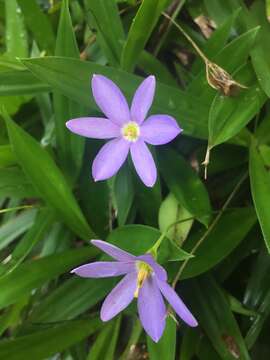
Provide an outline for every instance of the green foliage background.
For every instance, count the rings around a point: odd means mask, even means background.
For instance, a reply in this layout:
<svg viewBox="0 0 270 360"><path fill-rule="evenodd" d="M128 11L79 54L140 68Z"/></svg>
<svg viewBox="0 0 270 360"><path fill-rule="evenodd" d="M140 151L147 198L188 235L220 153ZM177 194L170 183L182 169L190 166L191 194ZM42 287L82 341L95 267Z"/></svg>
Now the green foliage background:
<svg viewBox="0 0 270 360"><path fill-rule="evenodd" d="M270 5L268 0L121 0L0 0L0 202L2 209L0 213L0 359L17 360L59 359L72 360L134 360L138 359L169 360L269 359L270 293L270 102ZM66 129L65 122L74 117L100 114L90 91L90 79L94 73L106 75L119 85L129 100L139 83L149 74L154 74L159 82L151 113L166 113L175 117L185 132L172 143L153 151L160 175L155 186L149 190L141 184L130 164L126 164L114 178L106 182L94 183L90 175L91 162L103 142L75 136ZM143 254L162 234L166 234L157 258L169 272L170 282L177 282L177 290L199 320L199 328L191 329L168 318L165 332L159 344L155 344L142 332L134 304L114 320L105 324L100 321L98 311L102 300L115 283L112 279L96 280L79 278L68 274L72 268L100 257L100 252L88 244L91 237L106 240L136 254ZM234 79L247 87L233 96L225 96L208 85L206 77L205 65L185 36L161 14L167 12L197 44L207 57L231 74ZM204 169L202 163L207 147L211 148L207 180L203 178Z"/></svg>

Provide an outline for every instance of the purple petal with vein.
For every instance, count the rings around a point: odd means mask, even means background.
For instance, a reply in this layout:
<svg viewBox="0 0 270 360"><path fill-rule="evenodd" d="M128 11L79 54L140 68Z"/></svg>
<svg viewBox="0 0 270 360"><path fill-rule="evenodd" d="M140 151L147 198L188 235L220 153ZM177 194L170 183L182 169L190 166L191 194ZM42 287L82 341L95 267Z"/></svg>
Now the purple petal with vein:
<svg viewBox="0 0 270 360"><path fill-rule="evenodd" d="M144 141L153 145L160 145L165 144L171 141L178 135L179 135L182 130L179 126L174 118L168 115L152 115L142 124L141 129L141 136Z"/></svg>
<svg viewBox="0 0 270 360"><path fill-rule="evenodd" d="M158 342L164 330L166 321L166 308L161 294L155 280L154 276L150 276L152 277L147 278L139 292L138 301L138 307L139 317L143 327L147 333L153 340L153 341Z"/></svg>
<svg viewBox="0 0 270 360"><path fill-rule="evenodd" d="M151 187L155 184L157 176L157 172L155 164L152 155L150 151L142 140L138 139L134 144L133 142L130 148L131 152L131 156L137 173L143 182L146 186Z"/></svg>
<svg viewBox="0 0 270 360"><path fill-rule="evenodd" d="M124 96L118 86L109 79L101 75L94 75L92 79L92 90L95 101L107 118L111 120L118 125L122 125L126 122L130 121L130 114L128 105L126 100Z"/></svg>
<svg viewBox="0 0 270 360"><path fill-rule="evenodd" d="M135 272L126 275L109 294L106 298L102 305L101 312L101 321L107 321L111 319L124 309L130 304L134 297L134 293L136 289L137 283L137 273Z"/></svg>
<svg viewBox="0 0 270 360"><path fill-rule="evenodd" d="M95 181L108 179L117 173L117 172L123 164L127 157L129 151L130 143L125 140L126 139L120 138L112 140L105 144L98 153L93 163L92 168L92 174Z"/></svg>
<svg viewBox="0 0 270 360"><path fill-rule="evenodd" d="M97 278L110 277L122 275L136 271L134 262L105 262L101 261L103 262L96 262L88 264L83 265L72 270L72 273L76 273L78 275L82 277L91 278Z"/></svg>
<svg viewBox="0 0 270 360"><path fill-rule="evenodd" d="M119 261L126 262L128 262L136 260L136 257L133 255L109 243L101 240L91 240L91 243L113 258Z"/></svg>
<svg viewBox="0 0 270 360"><path fill-rule="evenodd" d="M160 280L165 281L167 280L167 273L165 269L156 262L151 254L146 254L144 255L136 257L138 258L136 259L141 260L145 262L150 265L153 269L156 275Z"/></svg>
<svg viewBox="0 0 270 360"><path fill-rule="evenodd" d="M149 76L140 84L135 93L132 101L131 110L131 121L135 121L139 124L141 124L144 120L152 104L154 96L155 90L155 84L156 84L154 76Z"/></svg>
<svg viewBox="0 0 270 360"><path fill-rule="evenodd" d="M66 124L67 128L74 133L83 136L91 138L102 139L114 138L120 136L120 127L111 121L105 118L90 117L88 118L80 118L69 120Z"/></svg>
<svg viewBox="0 0 270 360"><path fill-rule="evenodd" d="M167 300L178 315L182 320L190 326L195 328L198 324L197 320L194 317L180 298L173 288L165 282L161 281L157 278L157 283L159 288L163 295Z"/></svg>

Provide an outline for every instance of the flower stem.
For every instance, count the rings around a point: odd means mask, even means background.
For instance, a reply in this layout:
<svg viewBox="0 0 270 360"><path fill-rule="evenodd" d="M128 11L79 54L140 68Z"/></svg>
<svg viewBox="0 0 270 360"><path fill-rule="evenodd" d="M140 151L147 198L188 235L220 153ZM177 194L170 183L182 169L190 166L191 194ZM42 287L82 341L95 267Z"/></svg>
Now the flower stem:
<svg viewBox="0 0 270 360"><path fill-rule="evenodd" d="M139 339L142 332L142 327L140 322L139 319L136 319L136 321L133 327L131 335L127 345L123 353L120 358L120 360L123 360L132 359L133 354L137 343Z"/></svg>
<svg viewBox="0 0 270 360"><path fill-rule="evenodd" d="M14 207L3 209L0 210L0 214L3 213L5 213L19 210L28 209L29 209L37 207L36 205L24 205L20 206Z"/></svg>
<svg viewBox="0 0 270 360"><path fill-rule="evenodd" d="M208 144L207 149L204 161L203 160L202 165L204 165L204 177L205 181L207 179L207 175L208 167L210 160L210 150L211 150L209 145Z"/></svg>
<svg viewBox="0 0 270 360"><path fill-rule="evenodd" d="M167 11L169 11L173 20L176 18L184 5L186 0L175 0L167 9ZM170 29L171 23L169 22L165 29L165 31L160 34L160 38L156 47L153 53L156 57L157 56L165 41L167 36ZM167 12L166 15L169 15Z"/></svg>
<svg viewBox="0 0 270 360"><path fill-rule="evenodd" d="M157 256L157 252L159 247L166 236L169 230L174 226L180 223L182 223L188 221L193 220L196 218L194 217L191 217L187 218L174 222L167 227L162 233L161 235L155 243L147 252L152 254L155 258Z"/></svg>
<svg viewBox="0 0 270 360"><path fill-rule="evenodd" d="M213 221L209 227L203 235L192 249L190 253L192 255L195 253L198 248L213 229L217 224L224 212L227 208L235 195L247 177L249 172L245 172L243 176L240 179L227 199L218 214ZM181 265L173 281L172 286L174 289L185 268L190 258L187 258Z"/></svg>
<svg viewBox="0 0 270 360"><path fill-rule="evenodd" d="M198 54L202 59L205 63L206 64L208 64L209 60L198 46L193 40L185 31L175 20L166 13L164 12L162 12L162 15L171 21L178 29L186 38L191 44Z"/></svg>

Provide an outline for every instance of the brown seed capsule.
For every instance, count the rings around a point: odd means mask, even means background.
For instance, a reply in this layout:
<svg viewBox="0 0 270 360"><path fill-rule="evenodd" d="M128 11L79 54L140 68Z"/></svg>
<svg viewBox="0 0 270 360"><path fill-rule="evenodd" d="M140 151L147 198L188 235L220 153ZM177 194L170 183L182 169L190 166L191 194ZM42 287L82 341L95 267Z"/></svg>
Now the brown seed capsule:
<svg viewBox="0 0 270 360"><path fill-rule="evenodd" d="M247 88L247 87L237 82L232 78L230 74L216 64L208 60L206 62L206 74L207 80L210 86L215 89L221 91L222 94L226 96L233 96L237 95L241 87L242 88Z"/></svg>

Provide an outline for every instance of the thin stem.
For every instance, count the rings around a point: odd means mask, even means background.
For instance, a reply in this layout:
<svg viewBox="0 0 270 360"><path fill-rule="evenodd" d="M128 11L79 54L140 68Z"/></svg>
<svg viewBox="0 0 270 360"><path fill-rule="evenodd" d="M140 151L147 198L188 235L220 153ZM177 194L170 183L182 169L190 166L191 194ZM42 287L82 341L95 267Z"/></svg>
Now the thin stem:
<svg viewBox="0 0 270 360"><path fill-rule="evenodd" d="M174 8L171 17L174 21L178 15L184 5L186 1L187 0L176 0L175 2L176 4L172 3L174 4L170 5L169 9L166 10L170 12L171 12L171 9ZM171 24L169 23L162 35L161 33L160 39L153 53L156 57L157 56L167 36L170 29L172 22Z"/></svg>
<svg viewBox="0 0 270 360"><path fill-rule="evenodd" d="M142 332L142 328L139 320L137 318L136 321L133 327L131 335L127 345L123 353L120 358L120 360L124 360L131 359L137 343L139 339Z"/></svg>
<svg viewBox="0 0 270 360"><path fill-rule="evenodd" d="M222 207L220 211L209 227L203 235L192 249L190 253L192 255L195 253L198 248L213 229L216 225L227 208L230 203L242 184L248 176L248 172L245 172L244 174L238 182L233 190ZM178 281L190 258L187 258L180 267L173 281L172 286L174 289Z"/></svg>
<svg viewBox="0 0 270 360"><path fill-rule="evenodd" d="M210 160L210 148L208 144L207 149L204 161L203 161L202 165L204 165L204 179L207 180L207 175L208 167Z"/></svg>
<svg viewBox="0 0 270 360"><path fill-rule="evenodd" d="M20 206L14 207L3 209L0 210L0 213L5 213L13 211L21 210L25 209L29 209L37 207L36 205L24 205Z"/></svg>
<svg viewBox="0 0 270 360"><path fill-rule="evenodd" d="M162 12L162 15L171 21L177 28L186 38L191 44L198 54L202 59L205 63L206 64L210 63L209 62L209 60L198 46L193 40L185 31L175 20L166 13L164 12Z"/></svg>
<svg viewBox="0 0 270 360"><path fill-rule="evenodd" d="M156 254L159 247L166 236L169 230L174 226L178 224L193 220L194 220L197 218L193 216L183 219L179 220L170 224L166 229L166 230L163 231L161 235L155 243L147 252L149 253ZM212 214L218 213L220 211L215 211L217 210L213 211L212 210Z"/></svg>
<svg viewBox="0 0 270 360"><path fill-rule="evenodd" d="M148 251L150 253L156 254L159 247L166 236L169 230L174 226L180 223L182 223L188 221L193 220L196 218L194 217L190 217L185 219L179 220L171 224L163 231L161 235L155 243Z"/></svg>

